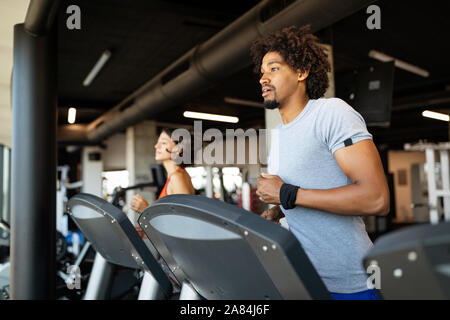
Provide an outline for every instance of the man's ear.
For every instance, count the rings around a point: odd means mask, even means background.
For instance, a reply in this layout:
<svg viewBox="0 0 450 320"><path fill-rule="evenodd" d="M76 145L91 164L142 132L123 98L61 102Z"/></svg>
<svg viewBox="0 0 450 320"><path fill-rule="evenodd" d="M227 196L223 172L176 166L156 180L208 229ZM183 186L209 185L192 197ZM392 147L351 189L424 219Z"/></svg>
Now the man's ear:
<svg viewBox="0 0 450 320"><path fill-rule="evenodd" d="M306 79L307 78L309 74L309 70L305 70L303 73L301 70L297 70L298 77L298 81L302 81Z"/></svg>

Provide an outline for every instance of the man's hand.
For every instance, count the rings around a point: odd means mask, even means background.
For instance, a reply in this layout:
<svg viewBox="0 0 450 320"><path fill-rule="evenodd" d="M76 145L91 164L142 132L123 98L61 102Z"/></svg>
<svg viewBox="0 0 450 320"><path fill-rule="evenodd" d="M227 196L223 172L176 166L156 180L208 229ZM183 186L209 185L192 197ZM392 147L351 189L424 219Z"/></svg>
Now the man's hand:
<svg viewBox="0 0 450 320"><path fill-rule="evenodd" d="M149 205L149 204L145 199L144 197L138 194L134 196L131 201L130 204L131 209L139 213L142 213Z"/></svg>
<svg viewBox="0 0 450 320"><path fill-rule="evenodd" d="M280 193L280 189L284 182L279 176L266 174L262 173L260 177L257 178L257 189L256 193L260 200L266 203L273 204L280 204L280 199L279 195Z"/></svg>
<svg viewBox="0 0 450 320"><path fill-rule="evenodd" d="M284 217L284 215L280 207L281 206L276 206L264 211L260 216L270 221L272 221L279 224L280 223L279 220Z"/></svg>

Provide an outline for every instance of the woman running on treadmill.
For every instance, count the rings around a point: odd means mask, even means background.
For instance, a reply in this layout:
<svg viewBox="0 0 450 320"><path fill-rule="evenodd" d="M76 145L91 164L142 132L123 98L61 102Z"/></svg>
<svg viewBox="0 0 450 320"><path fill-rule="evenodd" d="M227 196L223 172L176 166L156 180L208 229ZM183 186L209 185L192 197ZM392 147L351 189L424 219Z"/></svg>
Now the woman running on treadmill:
<svg viewBox="0 0 450 320"><path fill-rule="evenodd" d="M155 146L155 160L161 161L166 171L168 178L158 198L158 199L168 195L177 194L195 194L195 191L191 181L191 178L184 168L184 164L182 163L178 165L173 159L172 154L176 154L181 157L183 150L181 144L171 139L172 129L165 128L162 131ZM142 195L137 194L132 199L130 203L131 209L139 213L141 213L150 205Z"/></svg>

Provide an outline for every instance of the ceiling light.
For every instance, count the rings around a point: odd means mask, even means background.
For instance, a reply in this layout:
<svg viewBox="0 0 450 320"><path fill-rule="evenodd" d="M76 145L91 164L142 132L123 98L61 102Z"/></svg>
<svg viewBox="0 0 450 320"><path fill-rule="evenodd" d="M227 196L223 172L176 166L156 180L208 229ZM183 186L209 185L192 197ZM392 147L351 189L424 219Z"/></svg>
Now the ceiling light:
<svg viewBox="0 0 450 320"><path fill-rule="evenodd" d="M369 57L384 62L394 61L394 65L398 68L402 69L421 76L424 77L429 77L429 72L423 69L403 61L393 57L387 55L381 52L374 50L370 50L369 53Z"/></svg>
<svg viewBox="0 0 450 320"><path fill-rule="evenodd" d="M68 114L68 123L71 124L75 123L76 115L76 108L71 107L70 109L69 107Z"/></svg>
<svg viewBox="0 0 450 320"><path fill-rule="evenodd" d="M198 112L185 111L183 114L184 117L189 118L199 119L206 120L216 121L233 123L237 123L240 119L237 117L221 115L204 113Z"/></svg>
<svg viewBox="0 0 450 320"><path fill-rule="evenodd" d="M89 86L94 79L109 59L111 57L111 53L109 50L105 50L97 62L87 76L83 82L84 87L85 86Z"/></svg>
<svg viewBox="0 0 450 320"><path fill-rule="evenodd" d="M422 112L422 116L439 120L446 121L448 122L450 120L450 116L446 114L430 111L428 110L426 110Z"/></svg>

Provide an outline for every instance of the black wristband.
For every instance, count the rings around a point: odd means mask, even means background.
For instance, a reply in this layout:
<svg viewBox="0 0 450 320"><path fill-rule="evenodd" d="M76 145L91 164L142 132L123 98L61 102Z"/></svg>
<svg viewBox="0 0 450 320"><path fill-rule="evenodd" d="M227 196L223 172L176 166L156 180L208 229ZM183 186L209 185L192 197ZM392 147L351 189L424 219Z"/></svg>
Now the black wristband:
<svg viewBox="0 0 450 320"><path fill-rule="evenodd" d="M284 209L291 209L295 207L295 204L298 188L300 187L285 183L281 186L280 191L280 202Z"/></svg>

